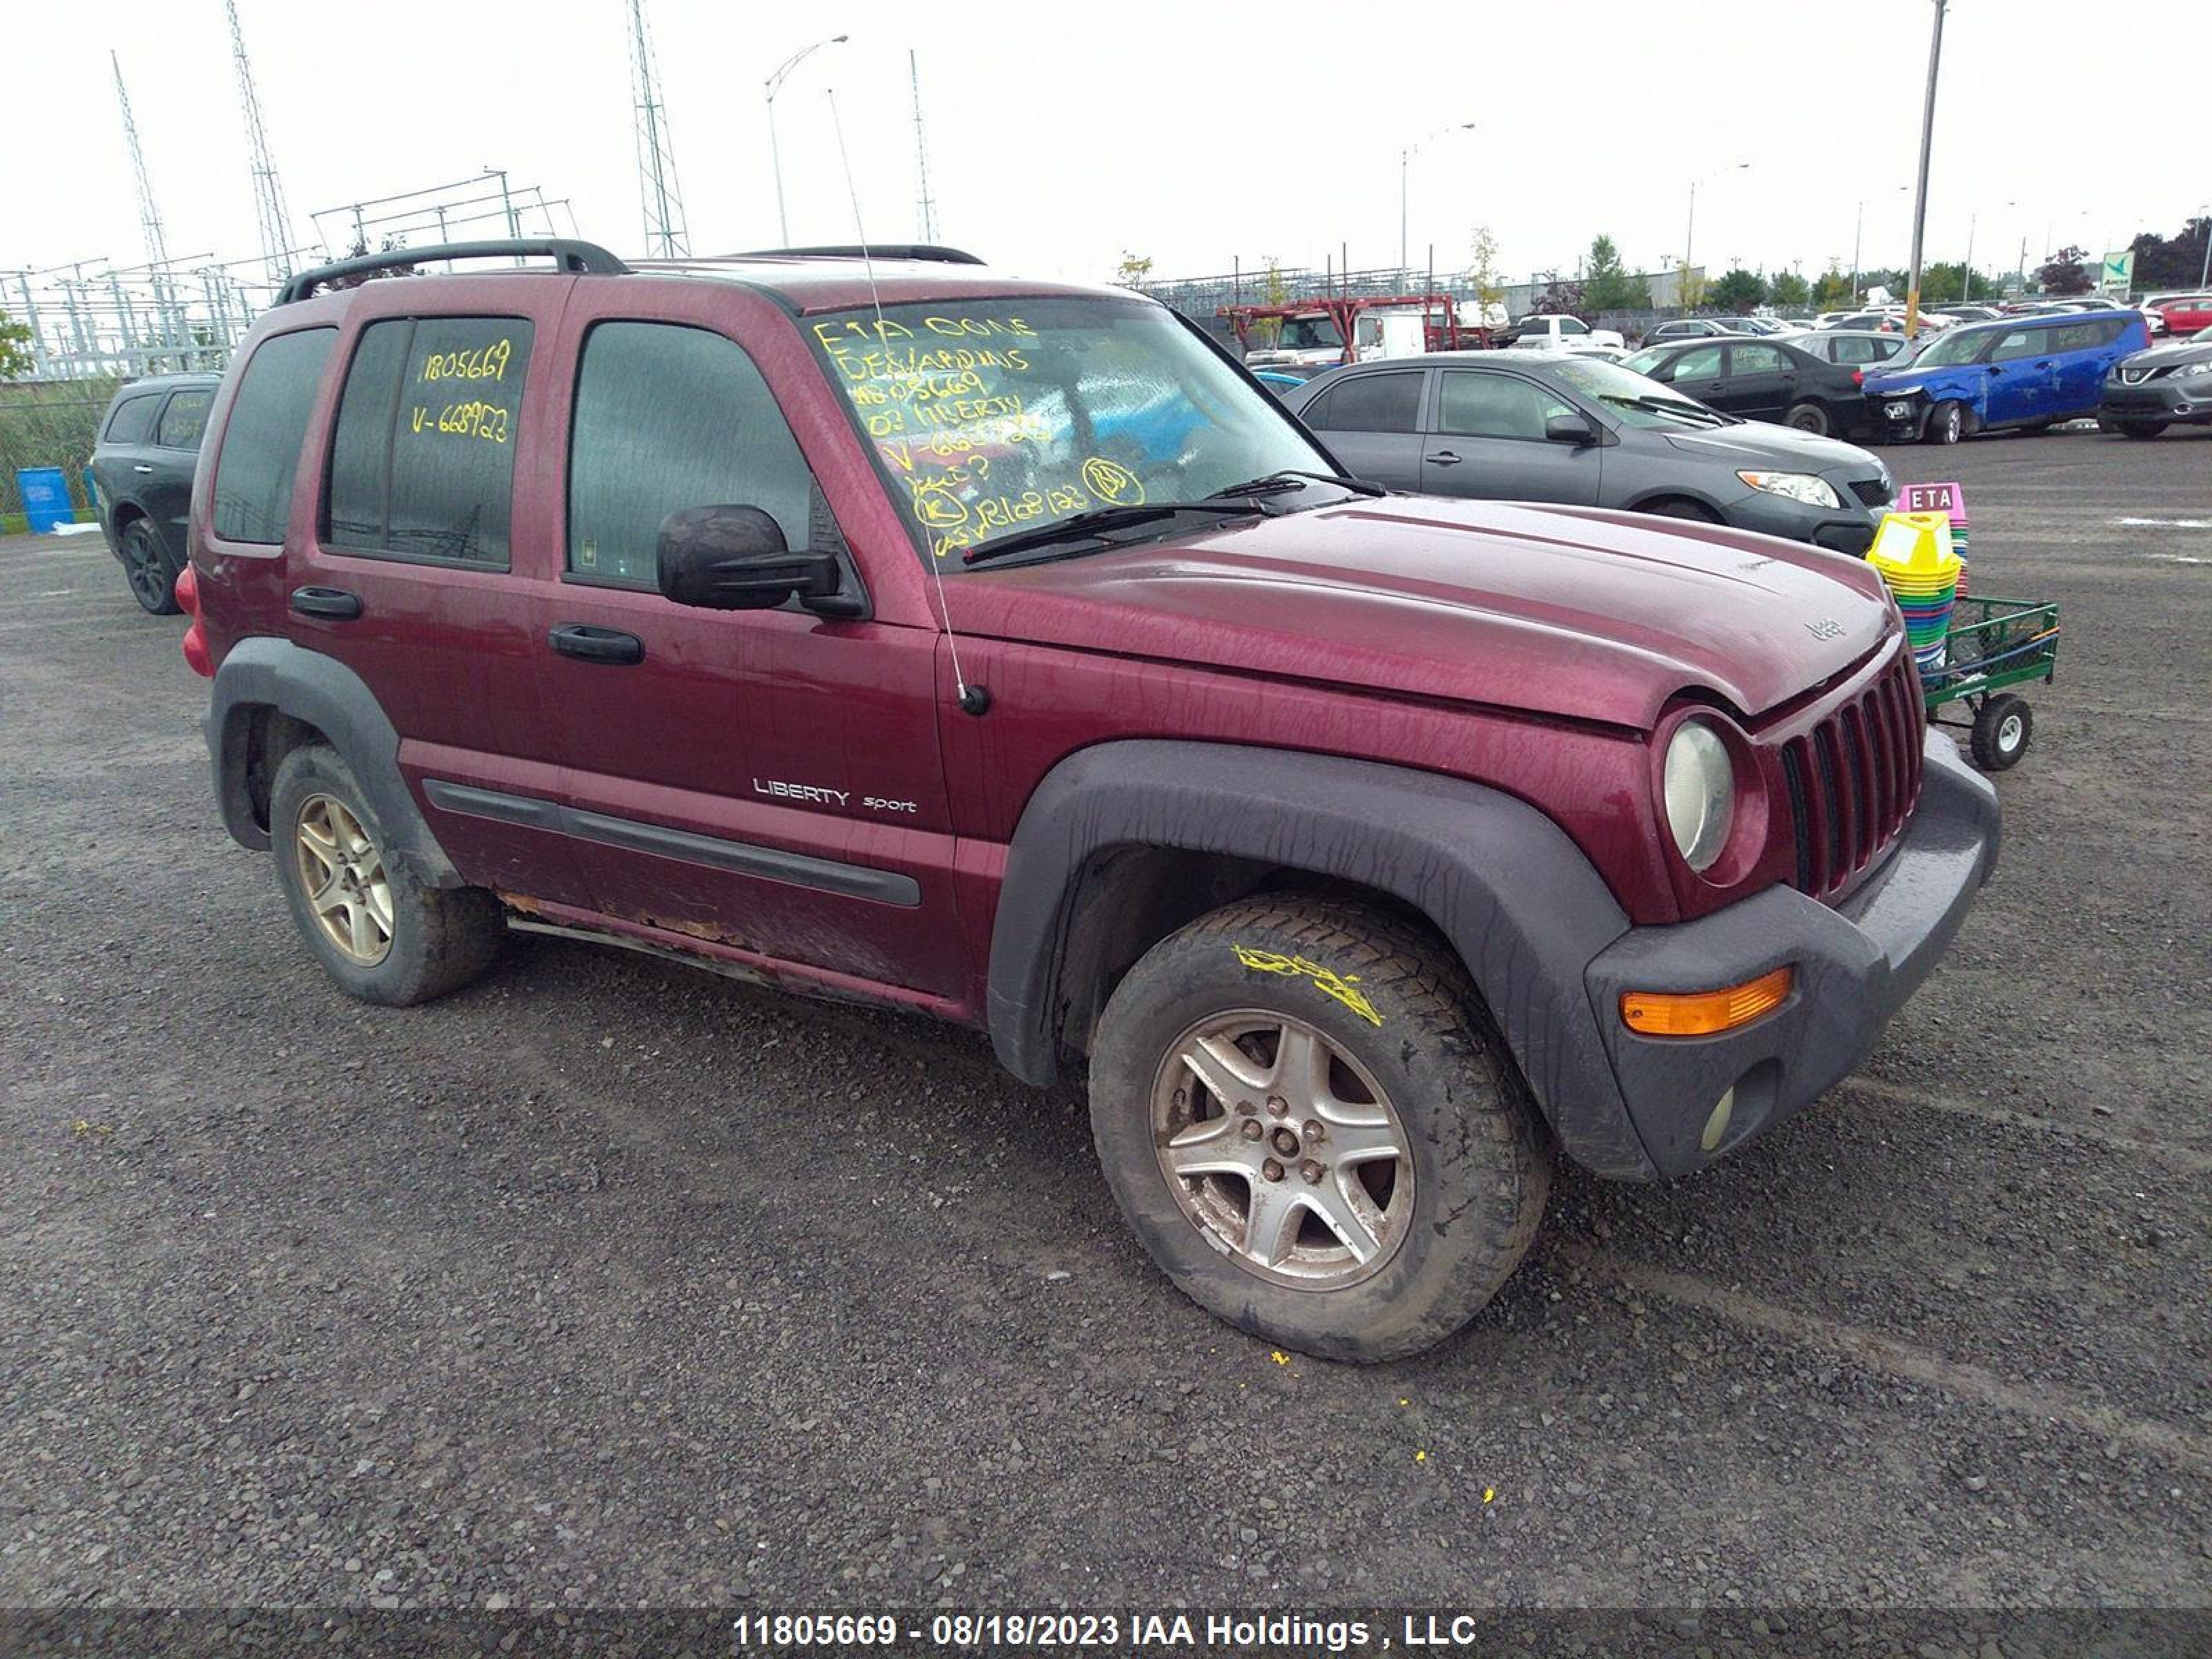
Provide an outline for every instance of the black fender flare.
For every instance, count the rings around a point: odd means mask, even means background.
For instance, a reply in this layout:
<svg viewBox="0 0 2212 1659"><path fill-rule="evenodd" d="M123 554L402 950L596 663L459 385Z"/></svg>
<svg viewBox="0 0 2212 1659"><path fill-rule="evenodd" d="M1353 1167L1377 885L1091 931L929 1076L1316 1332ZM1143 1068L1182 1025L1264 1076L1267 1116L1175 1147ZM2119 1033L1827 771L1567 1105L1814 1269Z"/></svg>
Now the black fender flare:
<svg viewBox="0 0 2212 1659"><path fill-rule="evenodd" d="M247 779L253 710L268 708L319 729L355 773L392 844L384 850L423 884L448 889L467 884L434 838L405 782L398 763L398 735L367 684L344 663L274 636L252 636L234 644L216 674L204 731L210 753L216 793L227 830L240 844L255 851L268 848L270 838L256 817Z"/></svg>
<svg viewBox="0 0 2212 1659"><path fill-rule="evenodd" d="M1596 871L1564 831L1536 808L1492 787L1387 764L1300 752L1198 742L1125 739L1085 749L1057 763L1027 802L1011 844L994 924L988 994L988 1030L1001 1064L1029 1083L1048 1085L1060 1071L1060 982L1085 868L1093 855L1119 848L1152 847L1235 857L1359 884L1392 896L1425 915L1459 953L1566 1152L1601 1174L1650 1179L1655 1172L1623 1103L1584 983L1584 968L1631 925Z"/></svg>

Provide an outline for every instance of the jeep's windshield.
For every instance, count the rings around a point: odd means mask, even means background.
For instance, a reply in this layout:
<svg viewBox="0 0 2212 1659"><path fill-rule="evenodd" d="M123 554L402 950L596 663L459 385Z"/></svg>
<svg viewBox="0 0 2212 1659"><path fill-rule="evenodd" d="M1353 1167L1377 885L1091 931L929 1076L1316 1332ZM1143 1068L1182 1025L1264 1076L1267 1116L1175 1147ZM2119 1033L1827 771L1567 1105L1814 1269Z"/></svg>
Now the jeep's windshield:
<svg viewBox="0 0 2212 1659"><path fill-rule="evenodd" d="M806 319L801 326L869 439L885 483L922 547L949 574L964 568L958 553L1011 532L1032 530L1094 508L1197 501L1231 487L1290 471L1326 474L1335 470L1270 396L1252 387L1164 307L1140 301L1073 296L1012 298L884 307L878 319L872 308Z"/></svg>

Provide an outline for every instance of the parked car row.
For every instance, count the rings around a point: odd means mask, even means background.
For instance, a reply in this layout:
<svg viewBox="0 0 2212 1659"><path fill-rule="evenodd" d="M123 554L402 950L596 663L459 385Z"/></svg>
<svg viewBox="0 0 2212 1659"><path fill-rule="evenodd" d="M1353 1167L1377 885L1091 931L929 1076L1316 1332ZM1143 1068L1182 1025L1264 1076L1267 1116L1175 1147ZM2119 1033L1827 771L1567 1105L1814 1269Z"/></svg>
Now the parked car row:
<svg viewBox="0 0 2212 1659"><path fill-rule="evenodd" d="M1437 353L1421 362L1345 367L1285 393L1285 398L1354 473L1394 488L1441 495L1547 501L1620 508L1734 526L1850 553L1863 552L1895 491L1887 467L1866 452L1811 432L1742 420L1620 365L1562 354ZM1747 342L1681 347L1698 353L1747 349Z"/></svg>

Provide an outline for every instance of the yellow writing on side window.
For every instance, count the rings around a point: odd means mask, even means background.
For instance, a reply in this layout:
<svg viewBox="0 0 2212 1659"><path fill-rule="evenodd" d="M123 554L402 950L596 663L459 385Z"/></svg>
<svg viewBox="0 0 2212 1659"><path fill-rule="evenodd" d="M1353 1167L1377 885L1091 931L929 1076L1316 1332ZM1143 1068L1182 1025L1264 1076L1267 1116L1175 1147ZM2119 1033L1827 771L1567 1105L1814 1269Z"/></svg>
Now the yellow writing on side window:
<svg viewBox="0 0 2212 1659"><path fill-rule="evenodd" d="M424 361L420 377L423 382L453 379L502 380L512 356L512 340L503 337L489 344L472 350L429 354Z"/></svg>

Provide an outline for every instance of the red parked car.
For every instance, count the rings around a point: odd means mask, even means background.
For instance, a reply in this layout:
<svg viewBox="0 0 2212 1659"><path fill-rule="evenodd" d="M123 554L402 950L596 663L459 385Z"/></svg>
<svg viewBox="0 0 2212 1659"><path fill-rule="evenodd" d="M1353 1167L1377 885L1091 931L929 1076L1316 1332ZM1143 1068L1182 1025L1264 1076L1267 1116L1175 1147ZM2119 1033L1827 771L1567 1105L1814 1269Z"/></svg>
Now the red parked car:
<svg viewBox="0 0 2212 1659"><path fill-rule="evenodd" d="M2160 318L2161 331L2172 338L2187 337L2212 329L2212 294L2198 294L2172 297L2159 301L2152 308Z"/></svg>
<svg viewBox="0 0 2212 1659"><path fill-rule="evenodd" d="M295 277L223 380L191 501L186 655L214 684L206 726L220 809L236 841L267 850L305 945L344 991L374 1003L410 1004L465 985L514 927L639 948L798 990L896 1005L987 1029L1007 1067L1034 1085L1085 1073L1100 1164L1130 1222L1176 1284L1242 1328L1316 1353L1369 1360L1419 1351L1480 1309L1528 1246L1558 1150L1606 1176L1644 1181L1697 1170L1810 1103L1855 1066L1948 945L1996 855L1996 797L1924 720L1899 612L1864 562L1749 533L1598 510L1394 496L1358 480L1199 329L1139 295L1014 279L941 249L811 250L636 271L585 243L497 243L350 261ZM395 263L528 253L554 267L367 281Z"/></svg>

